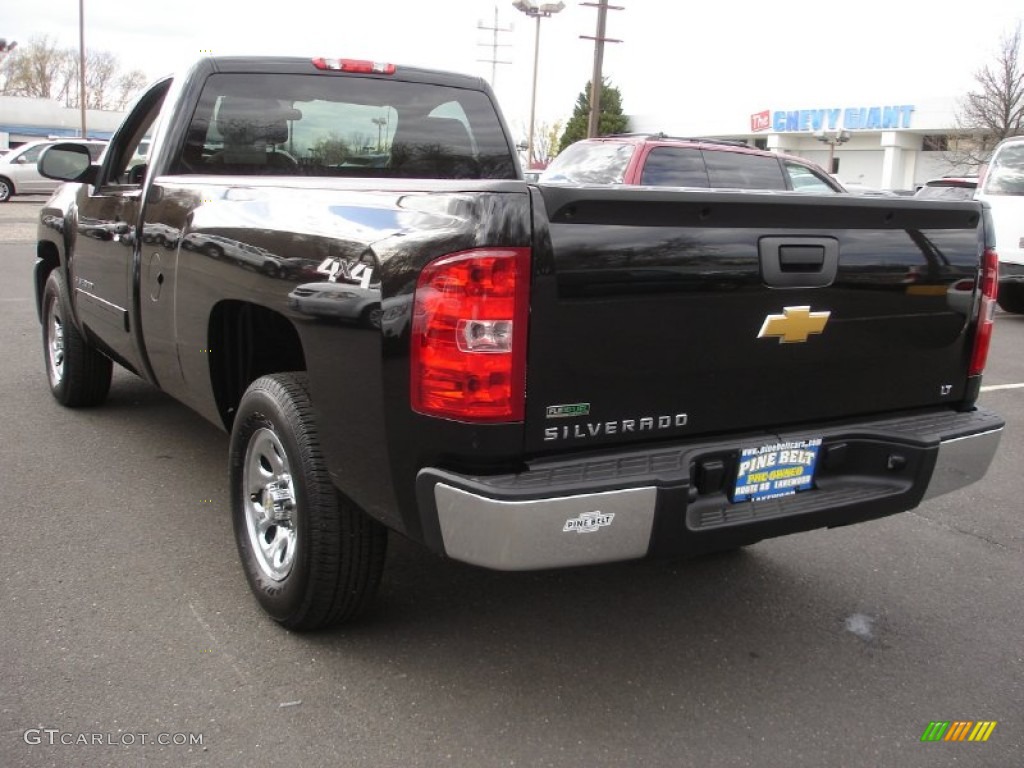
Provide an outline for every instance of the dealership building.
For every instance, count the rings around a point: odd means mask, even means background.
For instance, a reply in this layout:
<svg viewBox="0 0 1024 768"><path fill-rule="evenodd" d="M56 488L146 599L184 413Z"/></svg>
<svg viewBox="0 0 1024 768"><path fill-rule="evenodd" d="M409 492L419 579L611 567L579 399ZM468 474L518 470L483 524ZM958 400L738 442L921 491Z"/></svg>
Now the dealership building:
<svg viewBox="0 0 1024 768"><path fill-rule="evenodd" d="M81 137L81 111L76 108L68 108L51 99L13 96L0 96L0 149L15 148L26 142L47 139ZM88 138L109 139L127 113L122 111L114 111L87 109L86 114L86 126Z"/></svg>
<svg viewBox="0 0 1024 768"><path fill-rule="evenodd" d="M892 190L912 190L933 178L971 171L954 167L948 159L949 143L955 142L955 102L951 99L909 99L898 103L854 104L827 102L815 104L753 104L749 110L734 110L724 113L675 114L669 113L630 115L630 130L638 132L662 132L670 136L696 136L745 141L751 145L805 158L827 168L831 161L833 173L848 186Z"/></svg>

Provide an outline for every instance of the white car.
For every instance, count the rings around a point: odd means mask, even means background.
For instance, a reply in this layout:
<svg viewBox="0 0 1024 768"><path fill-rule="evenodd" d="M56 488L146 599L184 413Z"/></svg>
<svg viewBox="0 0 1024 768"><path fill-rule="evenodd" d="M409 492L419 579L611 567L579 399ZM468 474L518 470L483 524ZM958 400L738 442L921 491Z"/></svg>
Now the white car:
<svg viewBox="0 0 1024 768"><path fill-rule="evenodd" d="M37 168L37 162L44 149L58 143L72 143L81 144L87 147L94 162L98 160L108 144L100 141L68 139L31 142L20 146L0 158L0 203L7 202L15 195L34 194L51 194L61 182L41 176Z"/></svg>
<svg viewBox="0 0 1024 768"><path fill-rule="evenodd" d="M1024 313L1024 135L1003 140L995 149L984 177L975 198L990 204L994 224L1000 274L998 304L1005 312Z"/></svg>

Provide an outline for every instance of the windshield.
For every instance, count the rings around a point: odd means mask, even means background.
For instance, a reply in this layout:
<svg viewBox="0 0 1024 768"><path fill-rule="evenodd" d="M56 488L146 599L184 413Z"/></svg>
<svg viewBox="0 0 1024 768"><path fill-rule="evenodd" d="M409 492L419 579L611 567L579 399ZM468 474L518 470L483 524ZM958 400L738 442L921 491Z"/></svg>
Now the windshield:
<svg viewBox="0 0 1024 768"><path fill-rule="evenodd" d="M1004 144L996 150L984 182L984 193L990 195L1015 196L1024 196L1024 142Z"/></svg>
<svg viewBox="0 0 1024 768"><path fill-rule="evenodd" d="M540 182L595 184L619 184L623 183L626 170L634 150L633 145L619 142L577 142L559 154L543 173L540 178Z"/></svg>

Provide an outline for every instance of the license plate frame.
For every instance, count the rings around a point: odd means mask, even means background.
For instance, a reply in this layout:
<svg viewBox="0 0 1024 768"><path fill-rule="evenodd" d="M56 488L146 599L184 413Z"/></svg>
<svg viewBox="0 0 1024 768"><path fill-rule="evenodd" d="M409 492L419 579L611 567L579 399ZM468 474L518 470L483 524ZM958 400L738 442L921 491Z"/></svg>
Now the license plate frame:
<svg viewBox="0 0 1024 768"><path fill-rule="evenodd" d="M731 495L733 502L754 502L771 500L793 495L813 489L818 458L823 438L807 438L798 440L784 440L743 448L739 452L736 474Z"/></svg>

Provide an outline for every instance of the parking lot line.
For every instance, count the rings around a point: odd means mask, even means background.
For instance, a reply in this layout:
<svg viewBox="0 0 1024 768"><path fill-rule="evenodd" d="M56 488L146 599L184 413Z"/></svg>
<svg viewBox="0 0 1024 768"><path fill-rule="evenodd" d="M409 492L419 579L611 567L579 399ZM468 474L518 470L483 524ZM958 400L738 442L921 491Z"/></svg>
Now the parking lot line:
<svg viewBox="0 0 1024 768"><path fill-rule="evenodd" d="M999 390L1016 389L1024 388L1024 383L1017 383L1013 384L993 385L981 387L981 392L986 392Z"/></svg>

